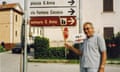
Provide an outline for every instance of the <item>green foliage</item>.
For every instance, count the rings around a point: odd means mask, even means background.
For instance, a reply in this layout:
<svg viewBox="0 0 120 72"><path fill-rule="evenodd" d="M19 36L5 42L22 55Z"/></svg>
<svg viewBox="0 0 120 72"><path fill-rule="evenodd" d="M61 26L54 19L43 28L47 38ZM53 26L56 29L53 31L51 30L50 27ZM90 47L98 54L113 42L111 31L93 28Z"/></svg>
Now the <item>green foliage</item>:
<svg viewBox="0 0 120 72"><path fill-rule="evenodd" d="M37 36L37 38L36 36L34 41L35 53L35 57L36 59L42 56L46 56L46 52L49 47L49 39L47 38Z"/></svg>
<svg viewBox="0 0 120 72"><path fill-rule="evenodd" d="M65 54L64 47L51 47L53 48L49 48L44 51L43 52L39 54L38 59L61 59L65 58Z"/></svg>
<svg viewBox="0 0 120 72"><path fill-rule="evenodd" d="M119 31L116 35L115 39L114 40L115 42L118 46L120 49L120 33Z"/></svg>
<svg viewBox="0 0 120 72"><path fill-rule="evenodd" d="M52 47L47 50L48 51L47 54L47 58L52 59L61 59L65 58L65 48L63 47Z"/></svg>
<svg viewBox="0 0 120 72"><path fill-rule="evenodd" d="M115 36L108 39L105 39L106 44L107 48L107 52L108 58L119 58L120 56L120 32L119 32L115 35L113 35Z"/></svg>
<svg viewBox="0 0 120 72"><path fill-rule="evenodd" d="M0 52L4 52L5 50L0 44Z"/></svg>
<svg viewBox="0 0 120 72"><path fill-rule="evenodd" d="M118 37L120 37L120 33L119 31L116 35L116 39Z"/></svg>
<svg viewBox="0 0 120 72"><path fill-rule="evenodd" d="M66 56L64 56L65 54L64 49L66 48L62 47L55 47L49 48L49 39L47 38L37 36L37 38L36 36L34 41L35 55L35 59L43 58L46 59L53 59L60 58L58 59L63 58Z"/></svg>
<svg viewBox="0 0 120 72"><path fill-rule="evenodd" d="M49 39L44 37L40 37L39 36L35 37L35 43L34 43L36 47L47 48L49 48Z"/></svg>

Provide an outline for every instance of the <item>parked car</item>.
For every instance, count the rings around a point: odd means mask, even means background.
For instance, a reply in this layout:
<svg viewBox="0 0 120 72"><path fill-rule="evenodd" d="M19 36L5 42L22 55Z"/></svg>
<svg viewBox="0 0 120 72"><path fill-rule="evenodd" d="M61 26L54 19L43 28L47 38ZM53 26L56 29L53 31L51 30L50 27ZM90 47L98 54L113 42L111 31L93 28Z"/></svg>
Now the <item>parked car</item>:
<svg viewBox="0 0 120 72"><path fill-rule="evenodd" d="M18 54L22 53L22 48L20 43L16 43L14 47L12 49L12 53L18 53Z"/></svg>
<svg viewBox="0 0 120 72"><path fill-rule="evenodd" d="M25 49L20 47L16 47L12 49L12 53L22 53L22 49ZM27 53L30 53L30 48L31 47L27 46Z"/></svg>
<svg viewBox="0 0 120 72"><path fill-rule="evenodd" d="M21 47L17 47L12 49L12 53L18 53L18 54L22 53L22 48Z"/></svg>

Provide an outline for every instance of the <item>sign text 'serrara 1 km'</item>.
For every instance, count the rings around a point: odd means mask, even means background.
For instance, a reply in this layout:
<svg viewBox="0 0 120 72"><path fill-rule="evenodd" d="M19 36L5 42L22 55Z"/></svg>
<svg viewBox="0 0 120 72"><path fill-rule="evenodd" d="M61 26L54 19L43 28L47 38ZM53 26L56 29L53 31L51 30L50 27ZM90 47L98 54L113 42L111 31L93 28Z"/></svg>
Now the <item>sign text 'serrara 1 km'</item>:
<svg viewBox="0 0 120 72"><path fill-rule="evenodd" d="M78 8L77 3L76 1L78 0L29 0L28 4L29 8L28 10L30 19L30 25L35 26L62 26L60 25L69 26L75 26L76 24L76 20L77 12L76 12L79 7Z"/></svg>

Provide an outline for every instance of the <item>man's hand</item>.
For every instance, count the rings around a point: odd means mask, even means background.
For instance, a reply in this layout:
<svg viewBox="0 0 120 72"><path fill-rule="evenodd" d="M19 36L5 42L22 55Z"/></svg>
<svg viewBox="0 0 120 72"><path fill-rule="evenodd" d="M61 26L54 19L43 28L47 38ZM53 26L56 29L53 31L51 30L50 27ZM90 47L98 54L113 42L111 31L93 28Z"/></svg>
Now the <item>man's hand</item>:
<svg viewBox="0 0 120 72"><path fill-rule="evenodd" d="M65 44L65 48L67 48L72 51L78 55L81 55L82 54L80 50L73 47L73 46L66 43Z"/></svg>
<svg viewBox="0 0 120 72"><path fill-rule="evenodd" d="M106 51L105 51L101 53L101 63L99 69L99 71L97 72L104 72L104 70L106 62L107 56Z"/></svg>
<svg viewBox="0 0 120 72"><path fill-rule="evenodd" d="M104 67L100 67L98 72L104 72Z"/></svg>
<svg viewBox="0 0 120 72"><path fill-rule="evenodd" d="M63 44L65 45L65 48L71 49L73 47L67 43Z"/></svg>
<svg viewBox="0 0 120 72"><path fill-rule="evenodd" d="M99 70L98 72L104 72L104 69L105 65L100 65Z"/></svg>

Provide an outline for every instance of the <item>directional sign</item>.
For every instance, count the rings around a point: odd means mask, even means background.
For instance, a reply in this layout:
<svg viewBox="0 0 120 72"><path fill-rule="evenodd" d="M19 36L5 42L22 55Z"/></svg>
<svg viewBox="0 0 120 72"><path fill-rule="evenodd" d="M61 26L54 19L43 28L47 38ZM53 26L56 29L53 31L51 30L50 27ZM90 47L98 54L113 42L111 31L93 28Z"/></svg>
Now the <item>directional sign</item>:
<svg viewBox="0 0 120 72"><path fill-rule="evenodd" d="M76 20L75 16L62 16L60 17L56 16L52 17L54 16L51 16L47 17L31 17L30 21L30 25L33 26L75 26L76 24Z"/></svg>
<svg viewBox="0 0 120 72"><path fill-rule="evenodd" d="M72 5L76 2L74 0L71 0L67 2L70 3Z"/></svg>
<svg viewBox="0 0 120 72"><path fill-rule="evenodd" d="M73 8L39 8L41 9L37 8L31 8L30 11L30 16L75 16L77 12L74 11L77 9Z"/></svg>
<svg viewBox="0 0 120 72"><path fill-rule="evenodd" d="M77 14L77 12L76 12L79 7L77 5L76 0L29 0L28 4L29 8L29 15L32 16L76 16Z"/></svg>
<svg viewBox="0 0 120 72"><path fill-rule="evenodd" d="M75 12L75 11L72 7L70 10L71 11L67 11L71 14L69 15L73 15Z"/></svg>
<svg viewBox="0 0 120 72"><path fill-rule="evenodd" d="M29 0L28 5L29 9L28 7L28 13L30 14L28 14L30 18L30 25L33 26L75 26L77 22L76 19L79 14L78 15L79 11L79 6L77 2L79 2L79 0Z"/></svg>
<svg viewBox="0 0 120 72"><path fill-rule="evenodd" d="M48 7L48 6L52 7L56 6L57 7L64 6L68 6L66 7L71 6L76 6L77 5L77 1L76 3L77 0L28 0L28 6L31 7Z"/></svg>

